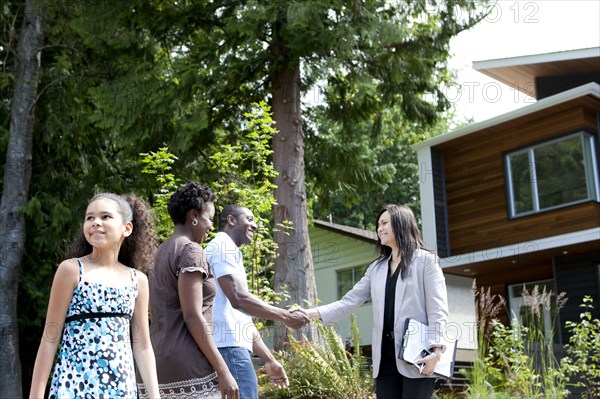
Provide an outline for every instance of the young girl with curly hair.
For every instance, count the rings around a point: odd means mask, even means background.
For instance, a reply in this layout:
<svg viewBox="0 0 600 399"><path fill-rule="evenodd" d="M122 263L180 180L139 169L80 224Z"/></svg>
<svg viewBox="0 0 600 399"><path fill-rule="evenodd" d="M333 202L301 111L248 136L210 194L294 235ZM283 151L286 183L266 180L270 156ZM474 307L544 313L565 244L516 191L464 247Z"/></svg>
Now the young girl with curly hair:
<svg viewBox="0 0 600 399"><path fill-rule="evenodd" d="M134 360L151 398L159 398L155 359L149 336L148 315L149 290L147 276L142 271L149 270L157 245L153 232L153 226L147 205L139 197L102 193L93 197L88 204L82 229L71 249L69 258L59 265L52 285L44 332L35 363L30 394L30 398L43 398L47 382L59 343L60 348L52 376L49 399L76 398L137 398L136 378Z"/></svg>

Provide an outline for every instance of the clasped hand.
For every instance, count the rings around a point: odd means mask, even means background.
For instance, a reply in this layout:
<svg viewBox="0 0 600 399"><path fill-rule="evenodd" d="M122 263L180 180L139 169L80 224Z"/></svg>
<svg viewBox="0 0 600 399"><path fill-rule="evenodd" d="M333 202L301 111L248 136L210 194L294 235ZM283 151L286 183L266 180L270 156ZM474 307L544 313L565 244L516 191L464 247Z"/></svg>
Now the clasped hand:
<svg viewBox="0 0 600 399"><path fill-rule="evenodd" d="M299 329L311 321L308 315L306 310L297 306L293 306L288 309L287 314L287 318L284 322L287 327L294 329Z"/></svg>

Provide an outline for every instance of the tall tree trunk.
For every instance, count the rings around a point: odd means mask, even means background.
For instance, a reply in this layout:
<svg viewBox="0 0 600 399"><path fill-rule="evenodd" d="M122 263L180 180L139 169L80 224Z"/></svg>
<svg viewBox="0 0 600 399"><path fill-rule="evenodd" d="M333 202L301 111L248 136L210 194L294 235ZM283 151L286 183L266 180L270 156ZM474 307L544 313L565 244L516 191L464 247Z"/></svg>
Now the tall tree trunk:
<svg viewBox="0 0 600 399"><path fill-rule="evenodd" d="M272 76L273 93L272 104L273 116L278 132L273 139L273 153L274 167L279 173L275 180L275 197L277 202L274 213L276 227L275 240L280 247L275 262L275 290L279 292L285 290L290 295L287 304L297 304L303 307L315 304L317 296L312 256L308 232L308 222L305 180L304 149L304 135L302 130L300 93L301 87L299 62L288 65ZM275 323L274 343L275 349L281 349L284 343L288 341L288 331L282 323ZM302 333L309 339L317 339L318 335L315 326L310 324L295 333L296 338L301 338ZM285 59L285 51L275 38L273 52ZM290 226L285 229L282 225Z"/></svg>
<svg viewBox="0 0 600 399"><path fill-rule="evenodd" d="M0 334L2 338L0 345L0 398L22 398L22 393L17 316L17 298L19 271L25 244L25 219L19 208L27 203L31 172L33 133L35 119L34 114L37 92L43 36L42 24L43 20L42 0L26 0L24 19L17 48L15 64L16 68L14 94L11 107L11 117L0 211Z"/></svg>

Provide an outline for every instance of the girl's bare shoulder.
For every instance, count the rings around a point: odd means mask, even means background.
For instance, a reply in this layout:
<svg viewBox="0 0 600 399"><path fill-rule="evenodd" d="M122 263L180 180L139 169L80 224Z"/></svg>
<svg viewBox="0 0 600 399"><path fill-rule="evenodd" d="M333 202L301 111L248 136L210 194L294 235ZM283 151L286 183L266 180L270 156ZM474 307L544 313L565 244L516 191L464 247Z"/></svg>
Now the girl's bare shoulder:
<svg viewBox="0 0 600 399"><path fill-rule="evenodd" d="M77 285L79 278L79 263L76 258L70 258L62 261L59 265L56 271L55 275L55 279L59 279L64 282L71 282L73 286Z"/></svg>
<svg viewBox="0 0 600 399"><path fill-rule="evenodd" d="M138 284L141 283L145 284L146 286L148 283L148 279L147 275L139 270L136 270L136 275Z"/></svg>

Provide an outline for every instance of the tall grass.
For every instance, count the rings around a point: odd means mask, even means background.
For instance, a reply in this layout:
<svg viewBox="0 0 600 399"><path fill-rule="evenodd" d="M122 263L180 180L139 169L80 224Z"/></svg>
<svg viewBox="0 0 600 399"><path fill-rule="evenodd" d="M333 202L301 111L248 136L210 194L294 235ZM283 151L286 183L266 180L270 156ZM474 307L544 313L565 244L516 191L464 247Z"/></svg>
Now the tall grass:
<svg viewBox="0 0 600 399"><path fill-rule="evenodd" d="M494 328L493 321L500 312L505 306L505 301L503 297L499 295L492 295L489 287L486 292L484 288L478 289L474 280L473 287L476 305L477 339L478 344L477 353L472 368L469 370L464 369L460 371L470 380L465 393L465 398L470 399L488 399L494 397L494 391L493 387L488 380L489 368L486 359L490 343L489 337Z"/></svg>
<svg viewBox="0 0 600 399"><path fill-rule="evenodd" d="M534 361L535 368L540 378L538 384L540 397L551 399L568 397L569 392L566 387L569 381L568 375L565 373L555 355L554 346L558 332L558 313L564 306L567 300L565 292L559 294L554 297L553 293L545 288L540 292L538 286L534 286L533 290L529 292L523 287L522 295L527 311L524 318L524 323L529 327L523 327L522 333L525 344L525 350ZM544 309L550 312L552 324L549 331L545 331L544 316Z"/></svg>
<svg viewBox="0 0 600 399"><path fill-rule="evenodd" d="M522 294L526 308L523 317L524 324L520 324L514 316L509 327L497 320L497 316L506 303L500 295L490 295L490 289L478 289L474 286L477 311L478 339L477 355L471 370L462 372L470 379L465 395L465 399L498 399L502 398L555 399L565 398L570 393L567 389L569 377L564 368L556 359L553 346L556 329L554 324L549 332L544 329L543 309L550 310L556 314L566 301L564 294L558 295L555 301L551 292L544 290L540 293L537 285L530 294L525 288Z"/></svg>

